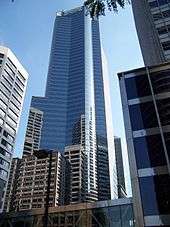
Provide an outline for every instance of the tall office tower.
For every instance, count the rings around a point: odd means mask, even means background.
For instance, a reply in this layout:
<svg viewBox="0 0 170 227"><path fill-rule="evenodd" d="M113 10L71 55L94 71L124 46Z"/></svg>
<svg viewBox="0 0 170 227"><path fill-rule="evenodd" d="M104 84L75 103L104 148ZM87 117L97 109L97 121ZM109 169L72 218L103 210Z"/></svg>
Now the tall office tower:
<svg viewBox="0 0 170 227"><path fill-rule="evenodd" d="M65 156L68 161L69 161L70 165L70 203L80 203L86 200L85 189L85 180L84 176L85 172L85 156L84 147L80 145L73 145L65 148ZM89 200L93 200L93 196L92 198L89 198Z"/></svg>
<svg viewBox="0 0 170 227"><path fill-rule="evenodd" d="M33 97L31 106L44 112L43 119L43 123L40 148L55 149L59 150L64 153L65 146L79 145L84 142L84 148L86 156L86 174L84 175L86 183L86 191L87 201L90 198L102 200L110 199L110 195L112 192L112 198L117 198L117 192L116 169L115 163L113 132L111 119L109 85L105 59L101 52L99 25L98 20L91 20L89 16L86 16L85 7L80 7L73 10L57 13L54 28L49 67L45 97ZM115 188L110 190L110 186ZM114 173L115 178L111 175Z"/></svg>
<svg viewBox="0 0 170 227"><path fill-rule="evenodd" d="M116 164L117 172L118 191L118 198L123 198L127 196L126 191L125 180L124 173L124 169L122 153L121 138L117 137L114 137L115 149Z"/></svg>
<svg viewBox="0 0 170 227"><path fill-rule="evenodd" d="M121 91L123 109L129 157L134 205L134 210L136 218L137 226L143 226L147 227L152 226L170 226L170 75L170 63L164 63L164 64L147 68L142 68L125 72L119 74L120 87Z"/></svg>
<svg viewBox="0 0 170 227"><path fill-rule="evenodd" d="M12 202L11 210L19 211L24 210L28 210L37 208L54 207L60 205L64 205L64 200L65 196L64 192L65 184L65 171L67 163L64 157L58 151L52 151L40 150L38 151L34 151L32 154L25 156L21 159L21 163L19 169L19 176L15 183L16 185L16 189L14 194L15 196ZM11 199L9 202L11 205Z"/></svg>
<svg viewBox="0 0 170 227"><path fill-rule="evenodd" d="M10 171L8 182L6 194L4 206L3 212L9 212L13 210L13 203L16 198L17 185L17 181L19 177L20 166L21 164L21 159L17 158L13 158L12 161Z"/></svg>
<svg viewBox="0 0 170 227"><path fill-rule="evenodd" d="M146 66L158 64L170 60L170 0L132 0L132 4L134 15L137 31L142 52L144 60Z"/></svg>
<svg viewBox="0 0 170 227"><path fill-rule="evenodd" d="M26 155L33 154L34 149L35 150L38 150L40 145L41 132L43 116L43 112L37 109L31 107L29 113L28 121L27 126L25 139L24 146L23 154L24 156Z"/></svg>
<svg viewBox="0 0 170 227"><path fill-rule="evenodd" d="M2 212L4 204L5 193L7 185L12 157L13 153L13 149L17 132L18 127L24 98L27 81L28 75L26 71L11 51L7 47L0 46L0 212Z"/></svg>

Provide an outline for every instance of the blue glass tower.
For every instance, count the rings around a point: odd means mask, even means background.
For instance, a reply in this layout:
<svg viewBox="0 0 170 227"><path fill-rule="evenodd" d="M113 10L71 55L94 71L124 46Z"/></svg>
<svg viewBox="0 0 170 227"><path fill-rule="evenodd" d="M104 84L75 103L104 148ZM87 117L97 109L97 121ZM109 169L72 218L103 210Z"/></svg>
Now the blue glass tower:
<svg viewBox="0 0 170 227"><path fill-rule="evenodd" d="M80 7L73 10L57 13L54 28L49 67L47 81L45 97L33 97L31 106L39 109L44 112L44 116L41 141L40 147L44 149L57 149L63 152L65 147L77 144L81 144L84 148L86 156L86 188L87 200L91 201L99 199L100 200L110 199L111 195L111 186L116 186L112 176L110 181L110 173L115 165L109 166L109 140L107 134L107 128L106 109L104 85L103 75L102 56L100 40L99 24L97 20L91 20L86 14L84 7ZM110 152L114 154L114 147L110 146ZM116 197L116 193L112 196Z"/></svg>

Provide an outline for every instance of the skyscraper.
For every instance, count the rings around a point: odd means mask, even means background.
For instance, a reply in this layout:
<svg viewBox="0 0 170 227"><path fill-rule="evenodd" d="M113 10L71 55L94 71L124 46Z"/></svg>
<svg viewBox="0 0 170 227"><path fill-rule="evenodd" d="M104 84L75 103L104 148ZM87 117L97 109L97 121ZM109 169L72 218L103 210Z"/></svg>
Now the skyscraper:
<svg viewBox="0 0 170 227"><path fill-rule="evenodd" d="M121 138L117 137L114 137L115 149L116 164L117 172L118 191L118 198L123 198L127 196L126 191L125 183L124 170L123 159L122 155L123 157L122 151Z"/></svg>
<svg viewBox="0 0 170 227"><path fill-rule="evenodd" d="M132 4L134 16L135 21L140 44L142 53L144 59L145 65L153 65L161 63L170 60L170 0L132 0Z"/></svg>
<svg viewBox="0 0 170 227"><path fill-rule="evenodd" d="M165 63L160 65L128 71L119 74L119 78L124 118L130 165L130 169L132 184L133 200L135 216L137 226L143 226L147 227L152 226L170 226L170 75L170 63Z"/></svg>
<svg viewBox="0 0 170 227"><path fill-rule="evenodd" d="M0 46L0 212L2 212L4 203L5 193L6 190L10 167L13 153L13 149L16 137L18 127L24 98L26 86L27 82L28 74L18 60L10 50L6 47Z"/></svg>
<svg viewBox="0 0 170 227"><path fill-rule="evenodd" d="M38 150L40 145L41 131L43 120L43 112L37 109L31 107L29 113L28 121L27 126L25 139L24 146L23 154L24 156L26 155L33 154L34 149L35 150Z"/></svg>
<svg viewBox="0 0 170 227"><path fill-rule="evenodd" d="M102 54L100 41L99 22L96 20L91 20L89 16L86 16L86 12L84 7L80 7L75 9L63 12L57 13L54 27L51 51L45 97L33 97L31 106L40 110L44 113L40 148L46 149L56 149L64 152L65 146L78 145L83 144L86 156L86 174L84 175L86 183L86 198L95 198L101 200L110 199L111 193L114 199L117 195L116 166L115 165L114 146L111 117L109 112L110 104L109 99L111 94L106 94L109 90L105 59ZM109 156L111 161L109 166Z"/></svg>

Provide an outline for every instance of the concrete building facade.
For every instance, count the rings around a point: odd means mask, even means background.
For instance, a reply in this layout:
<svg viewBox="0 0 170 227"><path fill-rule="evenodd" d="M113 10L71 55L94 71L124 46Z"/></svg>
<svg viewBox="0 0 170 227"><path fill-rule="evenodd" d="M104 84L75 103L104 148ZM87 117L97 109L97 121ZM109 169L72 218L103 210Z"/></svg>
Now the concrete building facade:
<svg viewBox="0 0 170 227"><path fill-rule="evenodd" d="M170 4L169 0L132 0L132 4L135 22L142 53L145 65L148 66L159 64L164 62L170 60Z"/></svg>
<svg viewBox="0 0 170 227"><path fill-rule="evenodd" d="M12 158L14 145L17 133L22 108L23 104L27 82L28 74L21 64L12 52L7 47L0 46L0 212L2 212L4 204L4 200L6 191L7 183L9 175L11 162Z"/></svg>
<svg viewBox="0 0 170 227"><path fill-rule="evenodd" d="M23 154L24 156L32 154L34 150L39 150L40 147L41 131L42 126L43 122L43 112L39 110L32 107L31 106L29 113L27 126L26 131L24 146Z"/></svg>
<svg viewBox="0 0 170 227"><path fill-rule="evenodd" d="M84 147L79 145L73 145L65 148L65 156L68 161L69 161L70 165L70 202L71 204L84 202L87 199L85 194L86 190L85 189L86 185L85 181L87 176L85 177L86 172L85 169L86 156L85 154ZM91 201L92 199L96 200L97 196L98 195L93 195L93 197L88 199Z"/></svg>
<svg viewBox="0 0 170 227"><path fill-rule="evenodd" d="M19 175L15 183L17 185L14 194L14 198L12 202L12 206L10 211L18 211L35 209L40 208L53 207L63 205L65 196L64 192L65 186L65 177L66 161L64 157L59 152L55 151L39 150L41 151L34 151L32 155L25 156L20 160ZM9 203L12 201L6 201Z"/></svg>
<svg viewBox="0 0 170 227"><path fill-rule="evenodd" d="M18 179L19 177L20 171L21 159L17 158L13 158L12 161L10 171L8 182L6 194L4 206L3 212L9 212L13 210L13 202L16 198L17 184Z"/></svg>

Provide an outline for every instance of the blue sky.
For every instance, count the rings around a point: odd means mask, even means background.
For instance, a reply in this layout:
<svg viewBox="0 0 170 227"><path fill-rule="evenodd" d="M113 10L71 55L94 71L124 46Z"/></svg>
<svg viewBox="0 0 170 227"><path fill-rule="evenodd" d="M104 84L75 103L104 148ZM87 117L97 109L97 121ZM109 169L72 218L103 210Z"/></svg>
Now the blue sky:
<svg viewBox="0 0 170 227"><path fill-rule="evenodd" d="M15 54L30 74L20 125L15 148L15 156L21 156L22 152L26 126L31 97L33 96L42 96L44 95L49 58L53 27L56 11L73 8L81 5L84 1L78 0L17 0L13 3L9 0L0 0L0 11L1 15L0 24L0 45L4 45L10 48ZM117 72L121 72L127 70L143 66L143 62L137 37L131 9L131 6L127 6L126 9L120 9L118 14L108 12L107 16L100 18L102 43L108 60L110 76L110 80L112 104L113 122L115 135L119 136L123 139L124 159L126 167L126 173L128 188L130 188L129 184L127 162L127 157L125 141L123 119L118 82L117 77Z"/></svg>

